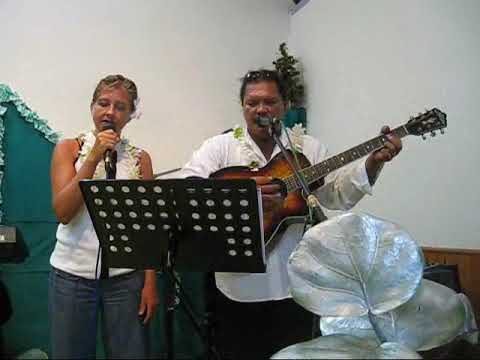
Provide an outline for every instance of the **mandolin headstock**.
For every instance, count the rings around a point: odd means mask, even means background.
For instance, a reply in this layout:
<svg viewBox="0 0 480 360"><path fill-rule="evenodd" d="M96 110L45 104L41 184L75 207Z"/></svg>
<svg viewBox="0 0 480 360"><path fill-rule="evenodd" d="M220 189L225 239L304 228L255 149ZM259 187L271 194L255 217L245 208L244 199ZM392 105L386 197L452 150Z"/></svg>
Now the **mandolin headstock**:
<svg viewBox="0 0 480 360"><path fill-rule="evenodd" d="M444 130L447 126L447 118L446 114L437 108L434 108L411 118L406 124L405 127L410 135L422 136L422 138L426 138L425 134L430 133L432 137L436 135L436 130L440 130L440 133L443 134Z"/></svg>

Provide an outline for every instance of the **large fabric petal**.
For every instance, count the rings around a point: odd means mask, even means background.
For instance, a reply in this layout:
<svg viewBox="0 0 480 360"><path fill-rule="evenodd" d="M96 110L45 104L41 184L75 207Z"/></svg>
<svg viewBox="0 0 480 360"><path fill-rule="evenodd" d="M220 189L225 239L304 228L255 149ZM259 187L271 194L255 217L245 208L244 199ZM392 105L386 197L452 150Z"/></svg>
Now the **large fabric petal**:
<svg viewBox="0 0 480 360"><path fill-rule="evenodd" d="M374 317L375 323L387 341L399 343L418 351L426 351L449 343L458 336L476 329L476 325L470 303L463 294L458 294L449 288L435 282L424 279L414 297L401 306L389 312ZM345 334L352 335L373 341L378 338L367 316L361 317L325 317L320 320L320 327L323 335L338 334ZM469 342L476 343L477 334L473 334L468 337Z"/></svg>
<svg viewBox="0 0 480 360"><path fill-rule="evenodd" d="M414 294L421 280L423 271L423 256L419 246L400 226L367 214L349 212L326 221L309 229L289 259L288 268L291 284L292 296L298 303L310 311L322 316L361 316L368 313L379 314L386 312L408 301Z"/></svg>
<svg viewBox="0 0 480 360"><path fill-rule="evenodd" d="M339 334L339 335L322 336L313 340L290 346L274 354L270 359L421 359L419 354L409 349L403 345L394 343L384 343L379 345L375 342L352 336Z"/></svg>

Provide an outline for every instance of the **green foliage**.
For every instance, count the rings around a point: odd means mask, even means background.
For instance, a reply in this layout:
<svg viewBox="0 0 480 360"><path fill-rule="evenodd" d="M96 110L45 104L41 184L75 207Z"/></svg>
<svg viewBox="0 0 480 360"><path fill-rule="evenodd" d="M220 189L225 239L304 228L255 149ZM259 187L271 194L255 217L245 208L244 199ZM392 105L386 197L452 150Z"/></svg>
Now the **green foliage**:
<svg viewBox="0 0 480 360"><path fill-rule="evenodd" d="M285 43L280 43L279 50L280 55L273 63L276 70L280 73L287 85L287 101L293 106L298 107L302 106L304 99L304 86L302 83L301 74L297 67L299 60L288 53L288 49Z"/></svg>

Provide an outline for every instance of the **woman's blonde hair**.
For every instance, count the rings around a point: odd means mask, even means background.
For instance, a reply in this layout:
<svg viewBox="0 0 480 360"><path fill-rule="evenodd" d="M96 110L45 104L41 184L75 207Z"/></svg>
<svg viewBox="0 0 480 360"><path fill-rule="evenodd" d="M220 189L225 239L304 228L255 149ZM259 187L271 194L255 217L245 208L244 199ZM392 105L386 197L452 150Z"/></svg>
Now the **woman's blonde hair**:
<svg viewBox="0 0 480 360"><path fill-rule="evenodd" d="M131 112L134 113L136 109L135 103L138 97L137 88L134 82L120 74L114 75L109 75L99 81L94 91L91 103L91 107L95 103L99 96L101 92L106 88L114 88L122 86L128 93L130 97L130 102Z"/></svg>

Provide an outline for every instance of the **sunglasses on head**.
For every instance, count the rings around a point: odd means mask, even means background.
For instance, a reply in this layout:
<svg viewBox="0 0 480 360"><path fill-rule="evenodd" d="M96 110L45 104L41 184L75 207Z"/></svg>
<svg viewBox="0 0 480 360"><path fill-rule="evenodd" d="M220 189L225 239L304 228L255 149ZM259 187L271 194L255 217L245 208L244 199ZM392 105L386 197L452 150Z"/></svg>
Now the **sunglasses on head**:
<svg viewBox="0 0 480 360"><path fill-rule="evenodd" d="M245 79L247 80L251 80L252 81L260 79L264 80L268 80L273 79L271 80L276 80L280 77L279 76L277 72L272 70L258 70L254 71L250 71L245 75Z"/></svg>

